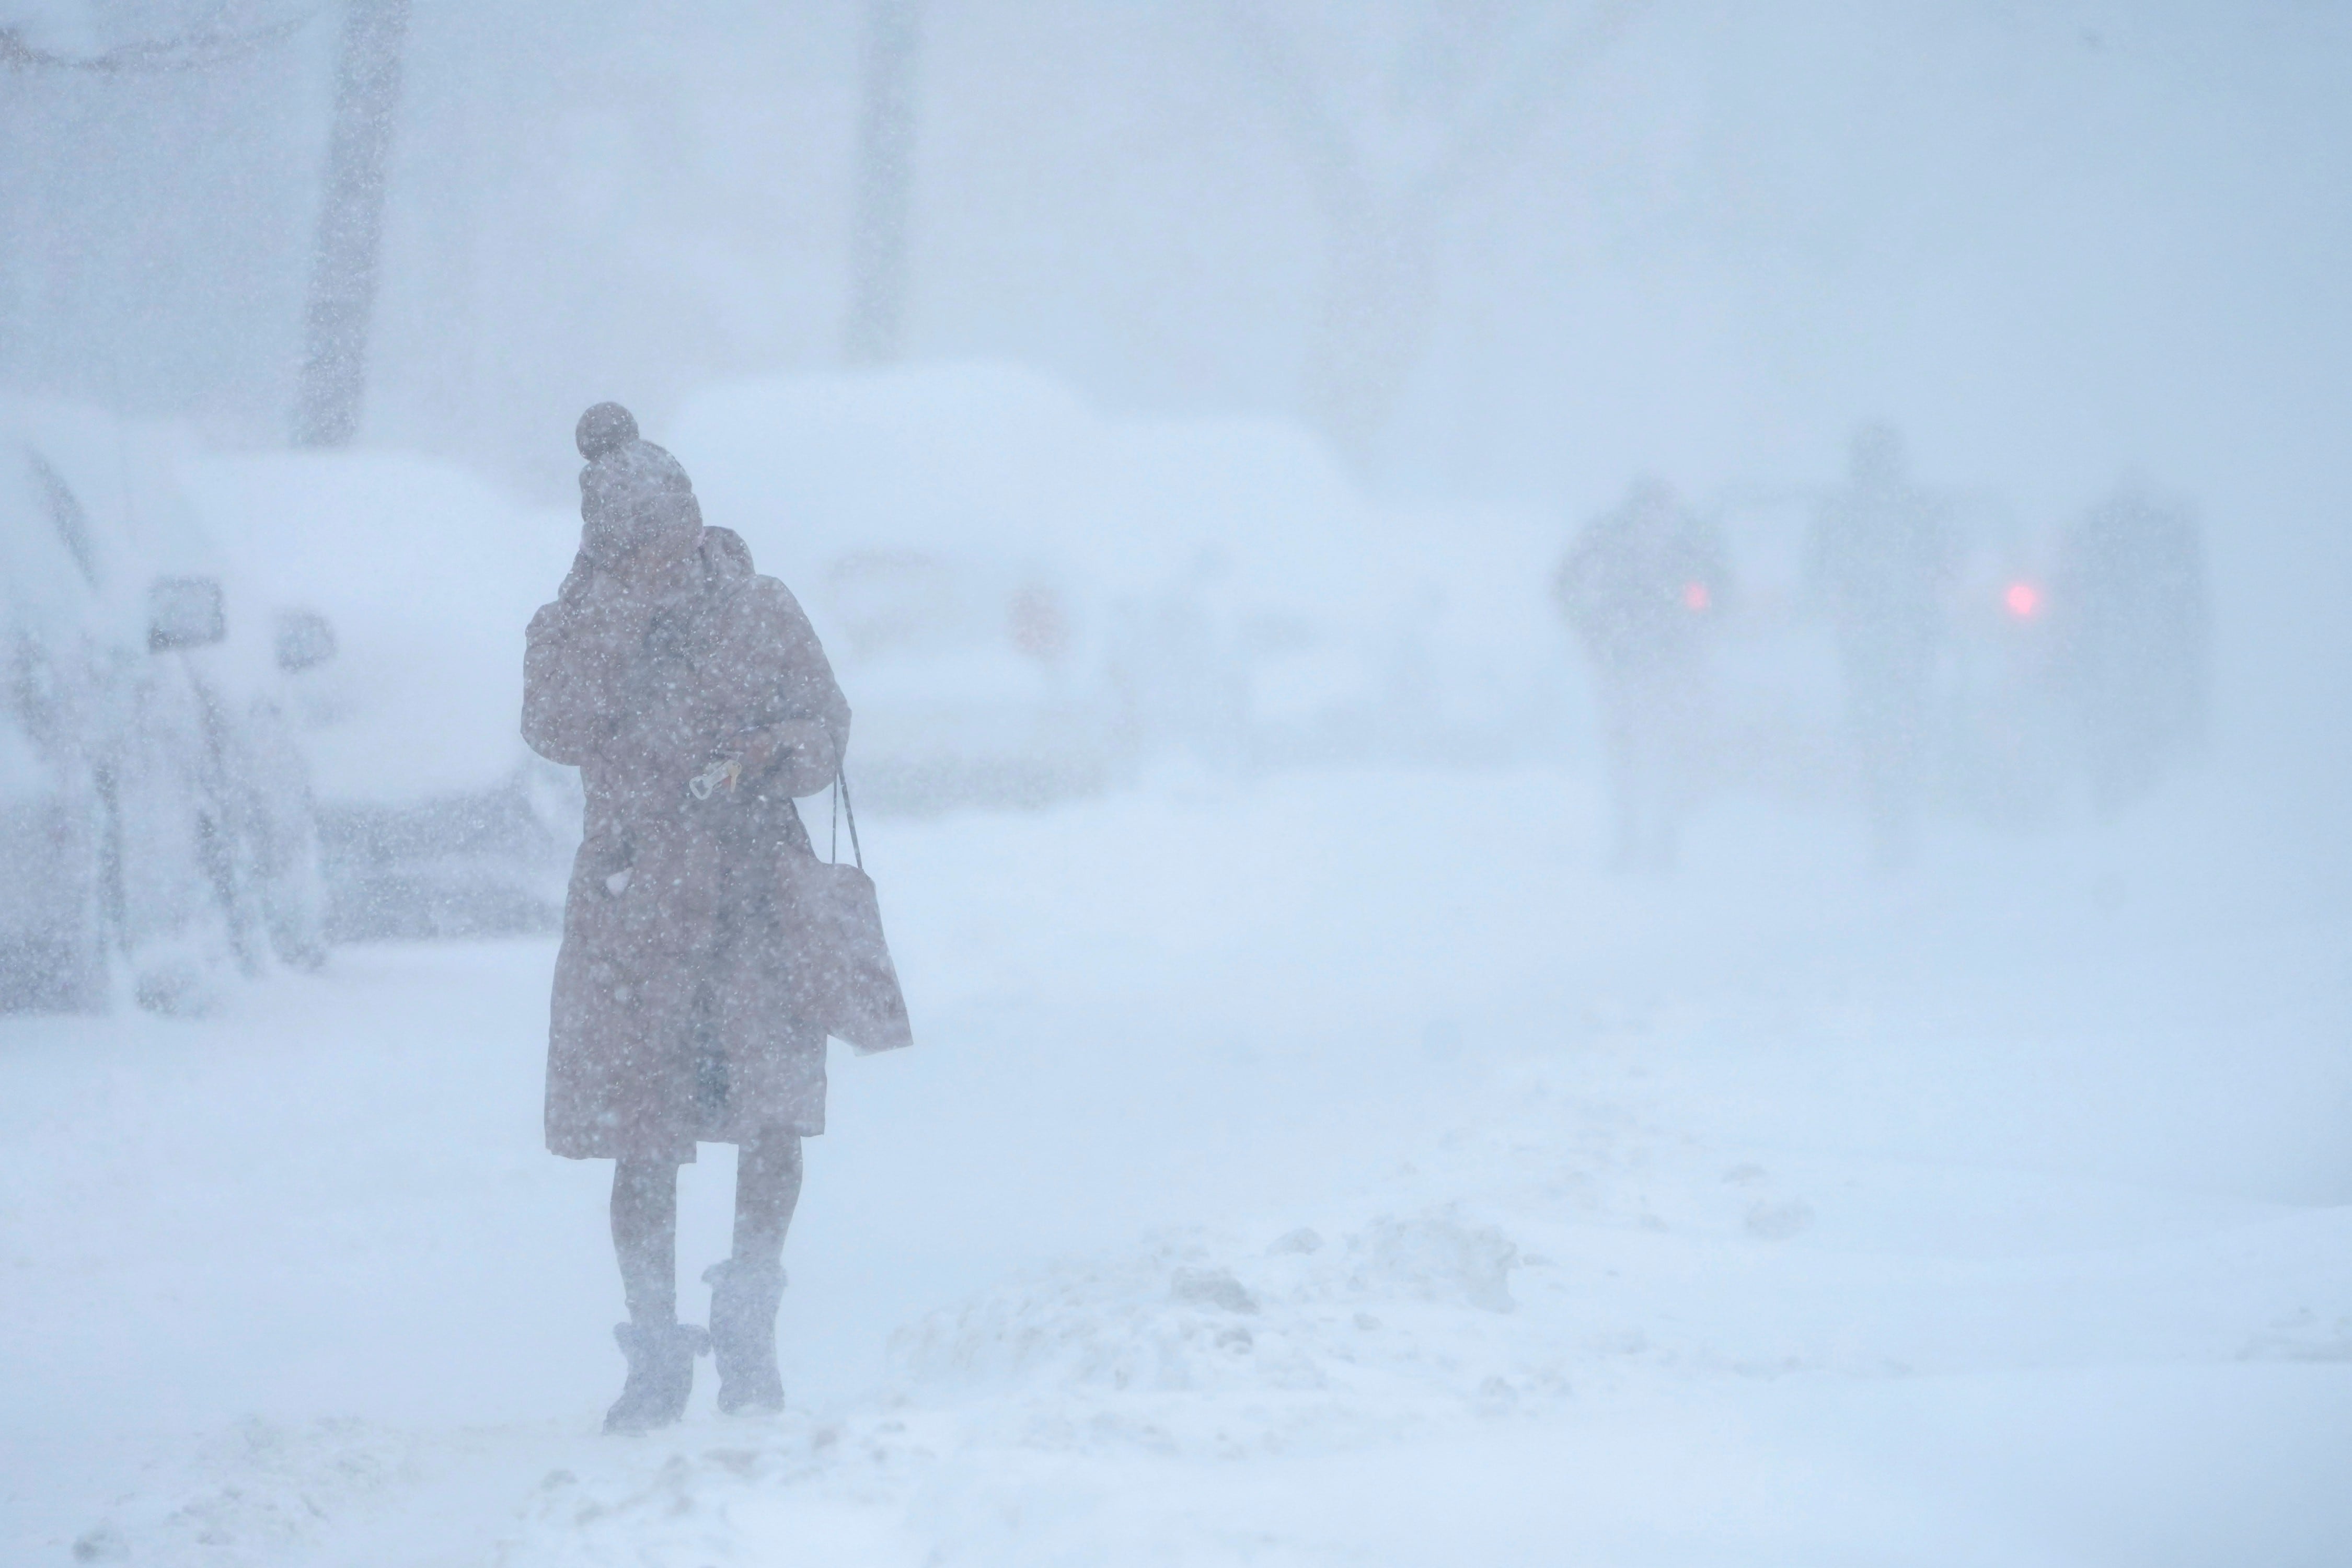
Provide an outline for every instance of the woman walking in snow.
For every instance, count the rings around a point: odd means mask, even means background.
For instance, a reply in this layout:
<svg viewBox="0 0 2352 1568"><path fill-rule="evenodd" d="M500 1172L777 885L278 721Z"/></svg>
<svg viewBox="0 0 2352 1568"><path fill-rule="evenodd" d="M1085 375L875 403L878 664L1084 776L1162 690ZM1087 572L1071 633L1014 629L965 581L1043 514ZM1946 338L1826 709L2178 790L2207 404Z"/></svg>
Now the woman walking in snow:
<svg viewBox="0 0 2352 1568"><path fill-rule="evenodd" d="M604 1429L638 1432L677 1419L691 1391L694 1358L706 1344L715 1352L721 1410L779 1410L783 1400L773 1328L784 1280L781 1254L802 1181L801 1139L824 1130L824 1032L794 1010L782 884L793 859L812 853L793 800L834 782L851 715L808 619L782 584L754 573L749 549L730 530L705 527L686 471L615 404L598 405L580 419L583 541L572 573L529 626L522 734L540 754L583 770L586 826L570 884L553 991L546 1107L547 1144L559 1156L615 1160L610 1220L630 1320L615 1329L629 1371ZM676 1177L700 1141L740 1146L732 1256L705 1273L712 1287L709 1331L677 1321Z"/></svg>

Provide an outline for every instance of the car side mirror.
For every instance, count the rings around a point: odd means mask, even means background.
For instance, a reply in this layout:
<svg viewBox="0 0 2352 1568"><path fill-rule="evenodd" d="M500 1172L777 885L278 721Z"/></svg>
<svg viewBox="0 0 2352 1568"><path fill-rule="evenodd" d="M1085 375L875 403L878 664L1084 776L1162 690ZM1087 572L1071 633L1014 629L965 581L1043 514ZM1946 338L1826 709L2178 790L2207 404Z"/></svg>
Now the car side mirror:
<svg viewBox="0 0 2352 1568"><path fill-rule="evenodd" d="M275 629L275 660L279 670L291 674L309 670L331 661L338 653L338 642L332 626L323 615L310 610L289 610L277 616Z"/></svg>
<svg viewBox="0 0 2352 1568"><path fill-rule="evenodd" d="M168 652L212 645L225 639L226 621L222 585L211 577L167 577L155 580L149 592L149 647L152 652Z"/></svg>

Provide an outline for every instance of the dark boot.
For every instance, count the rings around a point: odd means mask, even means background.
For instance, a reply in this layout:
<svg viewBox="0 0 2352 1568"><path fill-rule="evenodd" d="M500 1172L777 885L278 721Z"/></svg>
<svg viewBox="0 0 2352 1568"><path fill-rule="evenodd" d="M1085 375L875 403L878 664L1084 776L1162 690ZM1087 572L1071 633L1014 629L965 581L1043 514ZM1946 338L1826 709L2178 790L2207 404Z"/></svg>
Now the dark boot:
<svg viewBox="0 0 2352 1568"><path fill-rule="evenodd" d="M604 1433L641 1433L677 1422L682 1415L691 1393L694 1358L709 1348L709 1335L695 1325L623 1323L615 1326L614 1336L628 1362L628 1373L622 1394L607 1412L604 1426Z"/></svg>
<svg viewBox="0 0 2352 1568"><path fill-rule="evenodd" d="M718 1406L723 1413L776 1413L783 1408L784 1394L777 1361L774 1323L786 1278L781 1267L758 1268L730 1258L709 1268L703 1277L713 1288L710 1312L710 1338L719 1382Z"/></svg>

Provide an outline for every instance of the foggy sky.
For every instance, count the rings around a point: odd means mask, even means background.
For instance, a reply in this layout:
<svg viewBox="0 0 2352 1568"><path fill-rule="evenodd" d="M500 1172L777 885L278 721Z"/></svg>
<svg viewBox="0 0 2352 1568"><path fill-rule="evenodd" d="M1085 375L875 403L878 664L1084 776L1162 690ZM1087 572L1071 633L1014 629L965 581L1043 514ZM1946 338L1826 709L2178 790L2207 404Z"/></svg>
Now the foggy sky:
<svg viewBox="0 0 2352 1568"><path fill-rule="evenodd" d="M2242 5L1657 1L1543 85L1538 106L1476 162L1432 229L1429 306L1366 479L1418 497L1504 499L1581 515L1647 468L1703 495L1727 484L1825 479L1858 417L1904 424L1929 479L1996 488L2036 520L2063 516L2135 466L2198 498L2215 533L2226 693L2248 724L2280 733L2347 705L2341 598L2352 578L2340 460L2352 334L2352 114L2342 95L2352 24L2341 7L2278 0ZM862 7L849 0L673 7L605 0L561 7L417 0L394 159L365 438L442 452L551 499L569 485L568 422L592 397L625 397L654 427L688 390L727 374L838 363ZM1303 383L1337 248L1310 148L1235 23L1271 26L1377 190L1404 186L1595 6L930 0L920 62L908 351L912 358L1004 358L1047 369L1116 410L1309 412ZM235 64L176 76L0 73L0 377L142 413L185 416L233 445L281 441L289 414L332 71L332 11ZM0 13L45 47L81 50L188 27L257 28L303 15L289 0L4 1Z"/></svg>

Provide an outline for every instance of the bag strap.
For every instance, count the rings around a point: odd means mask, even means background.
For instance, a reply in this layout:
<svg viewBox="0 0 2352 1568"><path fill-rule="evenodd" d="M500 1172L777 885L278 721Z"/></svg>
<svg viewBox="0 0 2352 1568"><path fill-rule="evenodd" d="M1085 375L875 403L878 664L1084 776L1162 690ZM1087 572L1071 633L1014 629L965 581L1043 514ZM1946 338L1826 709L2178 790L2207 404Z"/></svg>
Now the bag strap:
<svg viewBox="0 0 2352 1568"><path fill-rule="evenodd" d="M843 808L848 826L856 864L859 869L863 871L862 849L855 816L854 803L846 781L845 773L837 772L836 779L840 787Z"/></svg>
<svg viewBox="0 0 2352 1568"><path fill-rule="evenodd" d="M855 818L854 803L850 797L845 771L838 767L833 785L833 816L829 859L836 864L838 859L838 842L843 816L846 814L856 863L863 872L862 848Z"/></svg>

